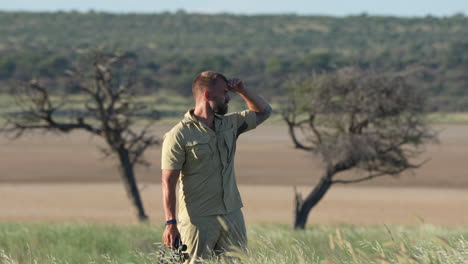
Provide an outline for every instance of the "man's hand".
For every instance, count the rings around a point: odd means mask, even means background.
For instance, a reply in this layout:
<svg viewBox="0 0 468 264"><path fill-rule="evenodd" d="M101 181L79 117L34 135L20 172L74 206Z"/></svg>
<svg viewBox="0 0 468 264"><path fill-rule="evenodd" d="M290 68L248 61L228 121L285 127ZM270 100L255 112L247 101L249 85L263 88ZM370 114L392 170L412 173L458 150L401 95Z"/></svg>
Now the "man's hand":
<svg viewBox="0 0 468 264"><path fill-rule="evenodd" d="M229 91L237 93L244 99L248 106L248 108L256 113L257 125L258 125L267 119L270 115L272 110L269 104L265 100L249 89L248 91L243 84L243 81L237 78L232 78L234 79L229 79L227 84Z"/></svg>
<svg viewBox="0 0 468 264"><path fill-rule="evenodd" d="M237 78L232 78L234 79L229 79L227 84L228 86L228 90L232 92L239 93L243 92L245 89L245 85L244 87L243 81Z"/></svg>
<svg viewBox="0 0 468 264"><path fill-rule="evenodd" d="M170 248L173 248L175 243L176 239L180 239L180 234L176 224L170 224L168 225L167 225L163 233L163 238L162 238L165 245Z"/></svg>

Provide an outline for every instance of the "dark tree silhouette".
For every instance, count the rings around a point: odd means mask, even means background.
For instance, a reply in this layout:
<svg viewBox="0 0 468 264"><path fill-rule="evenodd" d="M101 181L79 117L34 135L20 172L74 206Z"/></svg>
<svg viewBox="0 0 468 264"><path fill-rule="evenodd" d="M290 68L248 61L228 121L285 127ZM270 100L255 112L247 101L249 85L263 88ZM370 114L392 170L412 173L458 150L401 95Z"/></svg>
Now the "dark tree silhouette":
<svg viewBox="0 0 468 264"><path fill-rule="evenodd" d="M311 81L291 83L289 101L283 112L283 118L288 126L290 136L296 148L313 153L319 156L323 162L324 172L319 182L311 192L303 199L300 193L296 192L296 203L294 229L304 229L311 209L321 200L333 184L351 184L369 180L388 175L397 176L405 171L417 168L424 163L415 164L410 161L423 151L424 144L436 139L435 134L424 121L425 96L412 86L405 75L388 74L368 72L353 68L345 68L332 73L315 75ZM349 178L337 178L340 173L349 170L357 170L360 176Z"/></svg>
<svg viewBox="0 0 468 264"><path fill-rule="evenodd" d="M149 122L146 126L135 128L134 119L143 110L144 106L131 102L134 97L132 90L133 81L130 73L125 79L126 74L132 66L132 59L122 54L104 55L98 51L91 55L93 73L88 84L84 79L87 74L83 72L78 73L67 71L77 89L87 95L87 99L83 103L82 108L78 111L67 112L65 100L50 94L48 89L40 85L35 79L28 83L14 87L13 91L17 104L23 111L19 113L10 113L5 117L7 121L0 131L16 139L29 131L37 130L68 133L77 130L83 130L104 139L108 147L101 149L106 156L114 156L118 159L120 173L129 197L136 208L139 220L144 221L148 219L141 199L134 172L134 168L136 164L150 165L143 157L144 152L150 147L159 143L158 139L149 133L154 121ZM74 113L74 117L64 117L68 114ZM152 118L157 119L156 113Z"/></svg>

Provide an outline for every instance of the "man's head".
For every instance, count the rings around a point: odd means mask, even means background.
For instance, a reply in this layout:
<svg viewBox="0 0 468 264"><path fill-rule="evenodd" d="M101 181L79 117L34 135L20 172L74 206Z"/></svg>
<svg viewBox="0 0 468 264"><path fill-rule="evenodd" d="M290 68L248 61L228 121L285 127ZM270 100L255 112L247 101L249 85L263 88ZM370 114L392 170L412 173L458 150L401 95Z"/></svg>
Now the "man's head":
<svg viewBox="0 0 468 264"><path fill-rule="evenodd" d="M223 74L211 71L205 71L197 75L193 82L192 87L193 96L194 96L196 104L206 102L214 113L221 115L227 114L228 108L228 103L230 99L228 92L228 80Z"/></svg>

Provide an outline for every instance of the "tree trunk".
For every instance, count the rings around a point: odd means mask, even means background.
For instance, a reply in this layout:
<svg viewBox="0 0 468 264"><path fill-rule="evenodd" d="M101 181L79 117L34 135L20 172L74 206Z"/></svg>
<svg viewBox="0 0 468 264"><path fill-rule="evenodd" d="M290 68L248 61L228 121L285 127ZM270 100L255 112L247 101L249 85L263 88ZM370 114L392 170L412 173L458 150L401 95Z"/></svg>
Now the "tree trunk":
<svg viewBox="0 0 468 264"><path fill-rule="evenodd" d="M311 147L307 147L301 144L297 138L294 131L294 127L293 123L287 121L288 127L288 131L291 138L294 144L294 147L297 148L305 150L312 150L312 148Z"/></svg>
<svg viewBox="0 0 468 264"><path fill-rule="evenodd" d="M333 175L330 171L326 171L328 172L323 176L318 184L306 198L304 201L296 192L296 200L295 217L294 228L304 230L307 222L308 216L312 208L321 200L332 185L331 176Z"/></svg>
<svg viewBox="0 0 468 264"><path fill-rule="evenodd" d="M124 182L128 196L137 210L138 215L138 219L142 222L147 221L148 217L145 212L136 181L134 173L134 169L133 165L130 161L129 155L127 150L123 149L118 151L120 166L121 176Z"/></svg>

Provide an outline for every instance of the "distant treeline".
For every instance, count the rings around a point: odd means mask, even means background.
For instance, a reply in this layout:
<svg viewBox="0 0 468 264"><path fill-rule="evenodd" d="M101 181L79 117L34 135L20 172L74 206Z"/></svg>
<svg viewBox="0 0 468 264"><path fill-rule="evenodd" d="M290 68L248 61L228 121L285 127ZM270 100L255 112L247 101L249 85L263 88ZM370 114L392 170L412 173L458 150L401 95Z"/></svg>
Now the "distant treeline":
<svg viewBox="0 0 468 264"><path fill-rule="evenodd" d="M55 89L69 93L77 92L73 86L67 85L64 70L75 71L87 50L100 48L106 51L125 51L127 56L135 59L136 85L139 93L145 94L164 89L175 91L183 95L189 95L191 81L198 72L209 69L220 71L230 76L238 76L267 96L284 95L285 85L288 81L310 75L314 72L332 71L338 67L353 66L391 72L416 71L417 84L430 94L432 110L455 111L468 111L468 17L461 14L443 18L431 17L415 18L378 17L363 15L340 18L320 16L275 15L249 16L222 14L215 15L189 14L181 11L174 13L144 14L115 14L91 12L87 13L70 12L42 13L0 12L0 91L4 91L18 80L40 78Z"/></svg>

